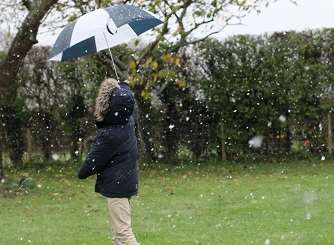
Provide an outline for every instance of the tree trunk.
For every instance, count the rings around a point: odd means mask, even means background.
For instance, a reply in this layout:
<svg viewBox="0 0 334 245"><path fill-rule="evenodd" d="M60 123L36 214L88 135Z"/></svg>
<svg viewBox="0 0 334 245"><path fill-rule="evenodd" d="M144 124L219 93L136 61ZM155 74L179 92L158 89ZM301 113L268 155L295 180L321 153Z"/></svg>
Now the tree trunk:
<svg viewBox="0 0 334 245"><path fill-rule="evenodd" d="M5 121L3 117L0 117L0 181L5 178L4 163L4 153L5 149L4 145L8 142L6 142L6 135L4 130L4 126ZM1 113L1 109L0 111Z"/></svg>
<svg viewBox="0 0 334 245"><path fill-rule="evenodd" d="M5 178L5 175L3 161L3 147L1 143L0 146L0 181ZM0 136L1 138L1 134Z"/></svg>
<svg viewBox="0 0 334 245"><path fill-rule="evenodd" d="M49 113L45 111L40 113L42 117L41 120L43 122L41 131L42 133L42 148L44 159L45 161L49 161L51 158L51 136L50 132L51 128L51 117Z"/></svg>
<svg viewBox="0 0 334 245"><path fill-rule="evenodd" d="M291 126L289 126L287 127L286 140L286 152L284 153L289 153L291 152L292 142L292 130Z"/></svg>
<svg viewBox="0 0 334 245"><path fill-rule="evenodd" d="M71 153L70 151L71 157L72 159L77 160L81 157L80 156L78 140L81 136L79 122L78 122L74 119L72 120L75 120L71 128Z"/></svg>
<svg viewBox="0 0 334 245"><path fill-rule="evenodd" d="M191 134L193 138L191 140L191 145L190 147L193 154L194 160L199 161L203 151L202 137L200 137L200 133L199 132L201 129L198 123L194 123L191 127L192 132L189 134Z"/></svg>
<svg viewBox="0 0 334 245"><path fill-rule="evenodd" d="M226 151L225 142L224 128L223 123L221 123L220 128L220 133L221 149L221 159L222 161L226 161L227 159Z"/></svg>
<svg viewBox="0 0 334 245"><path fill-rule="evenodd" d="M0 100L0 111L7 111L9 108L9 112L15 113L15 101L16 99L18 86L17 81L17 75L22 65L27 53L37 41L36 38L41 22L49 10L58 0L38 0L40 1L27 2L26 7L30 10L19 28L17 33L4 60L0 64L0 89L1 93ZM5 129L9 138L9 142L13 148L11 150L11 157L15 164L20 163L21 162L23 142L23 133L21 127L17 128L16 126L20 125L20 118L15 115L9 114L11 115L6 115L13 119L7 124Z"/></svg>
<svg viewBox="0 0 334 245"><path fill-rule="evenodd" d="M3 94L3 98L2 102L8 103L12 103L16 96L17 85L15 81L17 77L18 72L28 51L32 48L33 45L37 43L36 37L42 20L49 10L58 0L42 0L40 1L34 1L29 10L28 14L22 23L9 49L8 53L6 57L0 64L0 87ZM7 101L9 97L11 100Z"/></svg>
<svg viewBox="0 0 334 245"><path fill-rule="evenodd" d="M11 160L14 167L22 167L22 158L25 146L24 142L24 138L23 125L24 123L22 119L19 115L20 110L14 105L9 105L7 106L3 106L0 111L5 116L1 118L4 125L5 132L7 136L8 142L9 155Z"/></svg>
<svg viewBox="0 0 334 245"><path fill-rule="evenodd" d="M96 4L96 7L97 9L101 7L101 0L95 0Z"/></svg>
<svg viewBox="0 0 334 245"><path fill-rule="evenodd" d="M29 164L32 160L33 147L33 143L31 130L32 129L28 128L26 130L26 145L27 157L27 161Z"/></svg>
<svg viewBox="0 0 334 245"><path fill-rule="evenodd" d="M179 135L177 135L177 129L173 127L176 127L177 119L178 116L175 103L168 101L166 103L165 101L166 107L166 116L165 114L166 120L166 127L164 131L164 139L163 146L164 144L166 150L166 154L165 158L170 161L174 163L177 159L177 154L179 139Z"/></svg>
<svg viewBox="0 0 334 245"><path fill-rule="evenodd" d="M145 120L146 119L144 115L143 111L145 112L148 110L149 106L140 96L135 92L135 99L136 103L135 104L134 117L136 124L136 134L139 142L139 151L142 159L144 159L148 161L153 161L157 160L154 153L150 150L154 147L154 142L150 142L151 134L150 129L148 125L146 125Z"/></svg>
<svg viewBox="0 0 334 245"><path fill-rule="evenodd" d="M327 143L328 155L331 156L332 154L332 113L330 112L328 112L327 117Z"/></svg>

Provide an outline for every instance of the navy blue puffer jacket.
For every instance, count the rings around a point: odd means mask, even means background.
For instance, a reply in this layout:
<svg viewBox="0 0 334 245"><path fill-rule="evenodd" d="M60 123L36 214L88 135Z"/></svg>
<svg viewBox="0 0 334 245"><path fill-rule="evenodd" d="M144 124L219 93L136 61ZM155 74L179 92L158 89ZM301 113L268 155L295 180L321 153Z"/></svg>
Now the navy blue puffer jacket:
<svg viewBox="0 0 334 245"><path fill-rule="evenodd" d="M95 191L102 194L103 196L113 198L130 197L138 193L138 176L137 161L138 157L137 142L135 131L135 124L132 115L134 107L134 99L131 91L129 87L126 83L120 83L120 88L116 88L111 95L110 102L111 106L102 122L97 122L97 134L86 159L79 170L78 177L84 179L95 174L97 175Z"/></svg>

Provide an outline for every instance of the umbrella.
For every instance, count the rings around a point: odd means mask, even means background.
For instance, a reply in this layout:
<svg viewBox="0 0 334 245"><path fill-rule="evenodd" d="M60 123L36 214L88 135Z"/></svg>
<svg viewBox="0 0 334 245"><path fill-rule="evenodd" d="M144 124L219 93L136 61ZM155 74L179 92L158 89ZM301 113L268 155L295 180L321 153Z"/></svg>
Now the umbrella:
<svg viewBox="0 0 334 245"><path fill-rule="evenodd" d="M161 24L163 22L148 12L132 5L121 4L102 9L98 9L82 16L75 21L66 25L59 35L49 55L49 59L53 61L64 61L90 54L96 53L102 50L108 49L113 62L113 59L110 48L126 42L155 27ZM116 70L114 65L116 76L118 76Z"/></svg>

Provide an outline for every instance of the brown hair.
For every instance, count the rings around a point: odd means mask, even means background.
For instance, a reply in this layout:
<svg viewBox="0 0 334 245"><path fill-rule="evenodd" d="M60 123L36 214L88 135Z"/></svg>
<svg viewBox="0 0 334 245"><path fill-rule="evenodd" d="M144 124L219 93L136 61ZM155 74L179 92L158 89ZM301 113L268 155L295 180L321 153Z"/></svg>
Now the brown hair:
<svg viewBox="0 0 334 245"><path fill-rule="evenodd" d="M112 93L115 88L119 88L119 85L117 80L112 78L108 78L103 81L102 82L99 88L98 95L96 99L95 107L95 111L94 114L97 121L103 121L104 118L110 106L110 97Z"/></svg>

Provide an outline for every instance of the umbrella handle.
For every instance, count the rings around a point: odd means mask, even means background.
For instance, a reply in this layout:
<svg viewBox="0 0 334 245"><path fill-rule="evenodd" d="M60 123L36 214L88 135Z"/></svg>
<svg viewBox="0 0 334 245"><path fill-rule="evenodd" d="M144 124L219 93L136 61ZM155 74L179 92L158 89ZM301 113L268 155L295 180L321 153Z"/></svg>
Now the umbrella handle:
<svg viewBox="0 0 334 245"><path fill-rule="evenodd" d="M113 57L109 44L109 43L106 37L104 32L103 31L104 38L108 47L109 53L112 61L113 67L114 70L116 75L117 81L120 81L119 78L116 67Z"/></svg>

